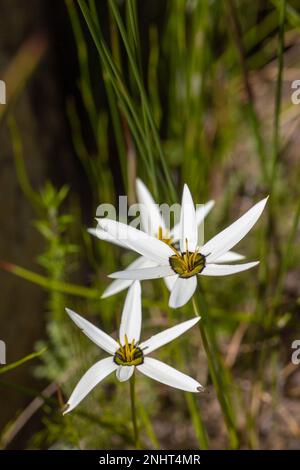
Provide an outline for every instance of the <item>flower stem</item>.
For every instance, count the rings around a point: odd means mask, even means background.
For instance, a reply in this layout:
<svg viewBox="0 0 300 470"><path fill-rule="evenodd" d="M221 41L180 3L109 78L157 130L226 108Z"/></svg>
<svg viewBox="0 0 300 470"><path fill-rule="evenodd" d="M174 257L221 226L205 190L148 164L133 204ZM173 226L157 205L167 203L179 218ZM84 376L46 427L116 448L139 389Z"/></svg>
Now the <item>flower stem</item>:
<svg viewBox="0 0 300 470"><path fill-rule="evenodd" d="M202 417L201 409L199 407L196 394L190 393L185 393L185 398L191 419L194 429L196 438L197 438L200 450L209 450L209 442L208 437ZM175 348L174 352L176 363L180 368L184 368L185 364L185 358L183 352L181 348ZM168 292L165 286L164 287L162 293L165 303L168 303L169 290ZM172 309L168 309L168 318L171 325L174 320Z"/></svg>
<svg viewBox="0 0 300 470"><path fill-rule="evenodd" d="M207 311L202 308L203 314L198 324L202 340L203 346L205 350L208 362L209 369L213 384L216 390L218 400L222 410L226 426L228 430L230 446L232 448L237 448L239 441L231 409L228 402L228 397L226 393L226 382L227 384L226 372L222 363L215 339L212 335L207 313ZM200 317L200 309L195 295L192 300L193 302L193 307L196 315Z"/></svg>
<svg viewBox="0 0 300 470"><path fill-rule="evenodd" d="M140 420L152 444L152 449L159 450L160 450L160 445L156 435L147 409L140 400L137 406L137 409Z"/></svg>
<svg viewBox="0 0 300 470"><path fill-rule="evenodd" d="M139 440L139 435L137 422L136 415L136 406L135 401L136 403L135 396L135 374L134 372L130 380L130 390L131 410L133 428L133 432L134 442L136 449L140 449L141 448Z"/></svg>
<svg viewBox="0 0 300 470"><path fill-rule="evenodd" d="M190 393L186 393L185 396L188 407L191 417L194 428L199 445L200 450L209 450L209 445L208 438L199 407L195 395Z"/></svg>

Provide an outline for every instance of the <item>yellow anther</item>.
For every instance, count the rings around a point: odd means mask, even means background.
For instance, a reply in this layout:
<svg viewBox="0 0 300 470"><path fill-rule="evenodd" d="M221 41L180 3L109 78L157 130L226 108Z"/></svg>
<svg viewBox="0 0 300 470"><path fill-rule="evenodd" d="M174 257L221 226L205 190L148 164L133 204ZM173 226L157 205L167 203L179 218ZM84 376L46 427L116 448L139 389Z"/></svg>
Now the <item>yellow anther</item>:
<svg viewBox="0 0 300 470"><path fill-rule="evenodd" d="M172 247L173 239L170 235L167 229L164 230L161 226L159 226L157 236L158 239L162 241L168 245Z"/></svg>
<svg viewBox="0 0 300 470"><path fill-rule="evenodd" d="M126 334L124 336L125 343L123 346L118 339L119 348L116 352L114 356L114 361L119 365L125 366L136 365L142 364L144 359L143 352L137 345L137 344L133 338L130 343Z"/></svg>
<svg viewBox="0 0 300 470"><path fill-rule="evenodd" d="M175 273L184 278L188 278L200 273L205 266L205 256L200 253L197 248L195 252L190 252L188 248L188 241L186 238L185 243L186 251L182 253L177 250L174 246L171 247L176 254L169 258L170 265Z"/></svg>

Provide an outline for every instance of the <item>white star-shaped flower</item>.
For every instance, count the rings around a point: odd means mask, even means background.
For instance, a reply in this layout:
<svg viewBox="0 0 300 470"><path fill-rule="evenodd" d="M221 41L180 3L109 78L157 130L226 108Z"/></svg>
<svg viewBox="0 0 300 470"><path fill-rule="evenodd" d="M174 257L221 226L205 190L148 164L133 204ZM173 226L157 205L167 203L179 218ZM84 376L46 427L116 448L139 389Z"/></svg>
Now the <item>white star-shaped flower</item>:
<svg viewBox="0 0 300 470"><path fill-rule="evenodd" d="M145 375L166 385L189 392L198 392L202 390L202 385L192 378L156 359L148 357L149 353L170 342L185 332L197 323L201 319L197 317L179 324L155 335L146 341L140 342L142 314L141 303L141 289L139 281L135 281L128 290L122 314L118 342L113 338L70 309L66 309L67 313L77 326L83 331L86 336L102 349L107 352L110 356L95 363L83 376L75 388L68 401L64 414L73 410L87 395L94 387L115 370L118 380L122 382L128 380L136 369Z"/></svg>
<svg viewBox="0 0 300 470"><path fill-rule="evenodd" d="M141 220L141 229L148 234L170 245L177 243L180 238L180 223L177 223L172 230L168 230L164 219L159 209L159 205L154 200L151 194L143 182L137 177L136 184L136 192L139 205ZM129 279L116 279L106 288L101 297L106 298L128 288L132 284L133 280ZM89 233L102 240L108 241L124 248L129 248L126 244L126 240L116 239L106 231L98 227L97 229L92 228L88 229ZM214 206L214 201L211 200L200 206L195 212L196 223L198 232L200 227L203 223L205 218ZM156 262L144 256L140 256L125 268L129 271L144 268L157 266ZM217 262L222 263L233 262L242 260L245 257L235 252L230 251L219 257ZM163 278L169 290L171 291L177 278L176 274Z"/></svg>
<svg viewBox="0 0 300 470"><path fill-rule="evenodd" d="M183 191L180 224L179 249L128 225L109 219L97 219L101 229L107 232L108 236L124 244L128 247L153 262L155 266L126 270L113 273L109 277L118 279L133 280L140 280L162 278L169 276L177 276L170 292L169 306L175 308L182 306L192 297L197 286L197 275L212 276L221 276L228 275L249 269L257 265L259 261L239 264L218 264L221 258L224 263L224 256L231 256L229 250L234 246L249 232L260 216L264 208L268 198L261 200L236 221L211 239L202 246L198 246L198 230L195 206L188 187L186 184Z"/></svg>

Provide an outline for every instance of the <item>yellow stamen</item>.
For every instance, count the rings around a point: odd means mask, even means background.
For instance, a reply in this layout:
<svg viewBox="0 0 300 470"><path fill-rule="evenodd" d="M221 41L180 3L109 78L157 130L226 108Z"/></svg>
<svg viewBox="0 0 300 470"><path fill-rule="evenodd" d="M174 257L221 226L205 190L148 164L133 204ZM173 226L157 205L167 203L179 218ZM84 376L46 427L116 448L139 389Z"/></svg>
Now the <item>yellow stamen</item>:
<svg viewBox="0 0 300 470"><path fill-rule="evenodd" d="M188 278L200 273L205 266L205 256L200 253L197 248L195 252L190 252L188 248L188 241L186 238L185 243L186 251L182 253L177 250L174 246L171 246L176 255L172 255L169 259L169 262L174 272L183 278Z"/></svg>
<svg viewBox="0 0 300 470"><path fill-rule="evenodd" d="M168 230L165 229L165 234L163 228L160 226L159 225L157 236L158 239L162 241L168 245L172 247L173 239L170 235L168 231Z"/></svg>
<svg viewBox="0 0 300 470"><path fill-rule="evenodd" d="M143 352L137 345L134 339L129 343L127 335L125 335L125 343L123 346L118 339L118 343L120 347L116 352L114 356L114 361L119 365L125 366L138 365L143 363L144 359Z"/></svg>

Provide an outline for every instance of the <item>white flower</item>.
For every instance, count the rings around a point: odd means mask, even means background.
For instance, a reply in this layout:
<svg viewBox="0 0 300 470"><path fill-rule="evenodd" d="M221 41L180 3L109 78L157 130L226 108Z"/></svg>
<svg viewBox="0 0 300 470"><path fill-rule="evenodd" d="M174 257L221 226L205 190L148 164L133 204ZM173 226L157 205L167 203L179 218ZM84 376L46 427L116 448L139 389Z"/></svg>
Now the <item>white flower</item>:
<svg viewBox="0 0 300 470"><path fill-rule="evenodd" d="M141 229L148 234L161 240L168 244L175 244L180 238L180 223L176 224L171 231L168 231L163 217L151 194L143 182L137 177L136 186L137 197L139 205L141 218ZM132 283L133 279L116 279L106 288L101 297L106 298L128 288ZM97 229L92 228L87 231L101 240L109 241L124 248L129 248L126 244L126 239L119 240L104 230L98 227ZM140 256L125 268L129 271L144 268L153 267L158 264L145 256ZM198 231L206 216L210 212L214 205L214 200L210 201L202 205L195 212L196 223ZM233 252L229 252L218 259L218 263L239 261L245 257L241 255ZM170 292L177 278L176 274L165 277L164 280Z"/></svg>
<svg viewBox="0 0 300 470"><path fill-rule="evenodd" d="M122 314L118 342L72 310L66 309L67 313L77 326L98 346L109 354L110 356L95 363L83 376L75 388L66 406L64 414L69 412L75 408L97 384L110 374L115 371L118 380L122 382L131 378L135 368L147 376L162 383L182 390L196 393L202 390L202 386L197 381L156 359L148 357L149 353L170 342L185 332L199 321L199 317L186 321L153 336L148 340L140 342L142 312L141 307L141 289L139 281L135 281L128 291Z"/></svg>
<svg viewBox="0 0 300 470"><path fill-rule="evenodd" d="M212 276L222 276L244 271L257 265L258 261L247 263L228 265L230 264L218 264L221 258L224 263L224 257L231 256L230 249L235 245L249 232L260 216L264 208L268 198L263 199L232 224L208 241L202 247L198 246L198 231L195 207L188 187L186 184L183 191L180 225L179 249L165 243L154 237L127 225L108 219L98 219L99 226L115 239L126 241L126 246L152 261L156 266L133 269L128 269L114 273L109 276L116 279L137 280L152 279L175 275L176 279L172 287L169 302L169 306L176 308L184 305L193 295L197 286L197 275Z"/></svg>

